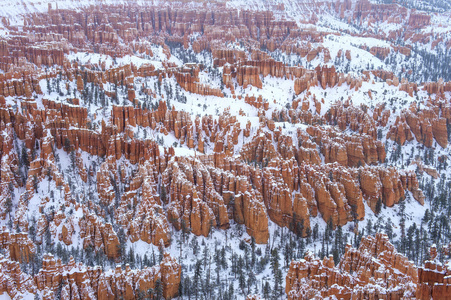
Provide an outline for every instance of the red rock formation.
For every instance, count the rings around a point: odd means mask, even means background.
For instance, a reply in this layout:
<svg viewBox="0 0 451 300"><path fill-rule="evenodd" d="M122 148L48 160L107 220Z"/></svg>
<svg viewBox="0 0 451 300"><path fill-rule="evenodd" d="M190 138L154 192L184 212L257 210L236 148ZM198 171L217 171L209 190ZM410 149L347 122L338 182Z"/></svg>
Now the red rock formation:
<svg viewBox="0 0 451 300"><path fill-rule="evenodd" d="M14 72L8 72L0 75L0 95L5 97L12 96L18 96L31 97L33 92L40 94L41 90L37 79L31 77L31 74L27 74L27 75L19 73Z"/></svg>
<svg viewBox="0 0 451 300"><path fill-rule="evenodd" d="M78 75L76 81L77 85L77 89L80 93L81 92L84 90L84 85L81 75Z"/></svg>
<svg viewBox="0 0 451 300"><path fill-rule="evenodd" d="M168 210L168 218L173 222L178 230L188 228L196 235L201 235L208 236L212 227L216 225L218 219L220 226L228 226L228 219L224 202L212 187L212 183L207 171L196 169L201 166L198 162L197 166L193 166L181 160L177 163L170 163L163 176L166 189L171 198L170 207ZM195 180L199 182L198 188L204 187L204 190L197 190L194 184ZM205 187L204 182L210 182L210 186Z"/></svg>
<svg viewBox="0 0 451 300"><path fill-rule="evenodd" d="M438 112L440 111L440 107L433 103L429 103L425 108L420 110L416 105L416 103L412 103L409 109L404 109L401 114L397 119L394 125L391 127L387 137L396 140L402 144L407 140L411 140L412 138L409 132L410 130L417 140L419 142L423 144L427 147L432 147L434 138L441 147L446 147L448 143L447 119L438 116Z"/></svg>
<svg viewBox="0 0 451 300"><path fill-rule="evenodd" d="M341 133L337 130L333 128L329 128L326 132L317 127L308 127L307 132L314 138L313 140L319 145L321 145L321 151L325 157L325 163L338 162L343 165L348 166L359 166L367 164L373 164L384 161L386 156L384 145L380 142L365 134L349 136Z"/></svg>
<svg viewBox="0 0 451 300"><path fill-rule="evenodd" d="M411 131L409 126L406 121L404 116L397 116L394 126L391 126L389 131L387 134L387 138L389 138L399 143L400 145L404 145L405 142L413 140L414 138Z"/></svg>
<svg viewBox="0 0 451 300"><path fill-rule="evenodd" d="M139 240L159 246L162 243L167 246L170 244L170 231L168 222L166 217L163 213L159 194L157 192L157 187L155 175L151 170L153 166L149 161L140 166L136 174L132 179L127 194L122 195L120 204L116 212L118 216L118 223L127 229L127 234L133 242ZM131 206L136 206L132 212L129 208ZM140 198L138 194L139 188L141 192Z"/></svg>
<svg viewBox="0 0 451 300"><path fill-rule="evenodd" d="M377 132L376 128L377 126L374 120L369 116L367 112L367 108L363 105L360 107L356 107L349 104L349 102L343 103L339 101L331 106L330 110L326 116L326 120L333 125L337 125L343 131L348 127L354 131L371 136L373 139L377 139Z"/></svg>
<svg viewBox="0 0 451 300"><path fill-rule="evenodd" d="M258 109L261 109L268 110L269 106L269 102L265 99L263 99L261 95L257 98L256 98L253 96L250 97L246 95L245 98L245 102L253 106Z"/></svg>
<svg viewBox="0 0 451 300"><path fill-rule="evenodd" d="M54 296L61 283L65 283L61 292L61 296L65 298L72 299L78 298L85 299L109 299L116 296L120 296L126 299L135 299L139 293L147 293L150 288L154 289L158 282L162 285L163 295L164 299L170 299L177 296L181 275L181 267L169 254L165 253L163 259L159 265L149 268L131 270L128 264L123 271L119 266L113 272L103 272L99 267L86 267L82 263L76 264L72 257L68 264L62 264L60 260L56 260L50 255L46 255L43 260L43 267L35 277L33 282L29 280L23 283L19 281L19 278L13 278L11 284L23 284L22 289L31 292L38 290L47 294ZM9 296L15 295L7 290Z"/></svg>
<svg viewBox="0 0 451 300"><path fill-rule="evenodd" d="M297 169L297 163L293 158L289 161L283 161L273 160L269 163L268 168L264 169L262 178L263 194L263 198L268 209L269 216L277 225L288 227L299 235L306 236L310 229L310 223L307 199L300 193L294 192L298 184L297 173L291 171Z"/></svg>
<svg viewBox="0 0 451 300"><path fill-rule="evenodd" d="M328 86L329 87L334 87L337 83L338 82L337 78L337 74L335 70L335 67L333 65L331 68L318 66L316 69L318 81L319 81L322 88L324 89Z"/></svg>
<svg viewBox="0 0 451 300"><path fill-rule="evenodd" d="M363 298L374 298L389 297L395 299L415 293L415 288L418 281L417 269L402 255L397 253L395 248L388 240L387 236L382 234L376 234L376 238L369 236L363 239L358 249L351 248L348 244L344 255L339 264L335 267L332 257L325 258L321 261L310 253L306 255L305 260L291 262L286 279L286 292L289 299L318 299L328 297L334 297L346 299Z"/></svg>
<svg viewBox="0 0 451 300"><path fill-rule="evenodd" d="M447 265L443 266L443 264L436 262L433 257L431 261L426 261L423 267L418 268L418 278L419 283L415 295L417 299L446 299L451 297L451 282L449 278L450 271ZM431 247L432 249L435 247Z"/></svg>
<svg viewBox="0 0 451 300"><path fill-rule="evenodd" d="M345 54L346 60L347 58L350 62L351 58L351 54L350 50L346 50Z"/></svg>
<svg viewBox="0 0 451 300"><path fill-rule="evenodd" d="M205 166L197 160L178 158L174 164L170 164L163 175L166 190L172 196L168 213L170 219L178 229L189 228L196 235L208 235L211 226L228 227L229 215L227 208L232 212L231 216L239 223L244 223L247 227L248 233L255 238L257 243L265 243L268 238L267 218L266 211L262 202L251 188L245 177L232 177L221 169L221 165L216 165L217 169ZM215 161L221 157L219 154L213 158ZM219 185L224 181L223 187L219 189ZM225 178L230 182L226 184Z"/></svg>
<svg viewBox="0 0 451 300"><path fill-rule="evenodd" d="M98 217L92 214L86 214L84 218L80 222L80 236L83 240L83 248L92 247L97 251L103 249L104 253L110 258L118 258L120 254L119 244L119 240L110 223L105 224L100 221Z"/></svg>
<svg viewBox="0 0 451 300"><path fill-rule="evenodd" d="M439 174L435 168L431 166L424 165L422 161L420 160L416 160L412 162L411 165L416 165L418 168L418 172L421 173L425 172L427 174L431 176L435 179L437 179L439 178Z"/></svg>
<svg viewBox="0 0 451 300"><path fill-rule="evenodd" d="M294 86L294 90L297 95L307 90L312 86L316 86L317 84L317 80L312 74L307 73L300 78L295 79Z"/></svg>
<svg viewBox="0 0 451 300"><path fill-rule="evenodd" d="M409 15L408 25L414 28L421 28L430 25L431 16L426 14L412 13Z"/></svg>
<svg viewBox="0 0 451 300"><path fill-rule="evenodd" d="M389 48L379 47L371 47L370 49L370 53L378 58L383 59L384 59L390 54L390 50Z"/></svg>
<svg viewBox="0 0 451 300"><path fill-rule="evenodd" d="M447 91L451 91L451 82L448 82L444 83L443 80L439 80L438 82L429 82L425 84L423 89L425 90L430 94L442 94Z"/></svg>
<svg viewBox="0 0 451 300"><path fill-rule="evenodd" d="M229 8L223 3L212 2L189 8L176 3L172 6L103 5L77 10L50 9L48 13L27 16L22 27L11 26L6 18L3 23L11 34L0 42L0 67L4 72L0 77L0 218L8 218L7 203L12 196L17 202L13 224L23 231L28 231L28 199L36 193L35 185L47 180L59 190L59 203L50 219L45 216L54 201L44 196L37 205L37 238L42 238L47 227L52 239L71 246L73 238L81 238L84 248L104 252L111 260L119 257L119 238L105 218L113 210L114 219L131 242L141 241L160 246L170 244L170 222L179 230L191 230L194 234L207 236L212 226L226 230L231 220L245 225L247 232L259 243L266 243L269 237L268 218L304 237L310 229L310 217L320 214L324 220L336 226L365 218L364 199L374 211L379 202L391 206L402 200L408 189L421 204L424 198L414 173L370 166L385 161L385 148L377 138L377 126L387 126L391 112L381 105L373 109L363 105L355 108L349 100L335 103L326 114L327 105L323 99L316 99L309 91L310 87L320 85L323 89L346 85L356 90L372 78L369 71L358 78L336 72L335 68L325 66L310 70L276 61L259 48L302 56L311 61L323 54L325 64L331 59L329 50L319 45L329 32L297 26L296 22L277 17L270 11L241 11ZM223 67L223 85L233 93L235 84L251 89L262 88L262 77L270 76L292 80L295 93L303 96L293 101L291 109L273 110L271 117L265 114L271 99L244 97L245 102L259 109L260 129L254 130L249 120L245 127L237 121L242 119L226 111L219 116L192 117L189 113L168 108L164 99L154 111L139 108L142 103L141 92L150 96L157 96L141 77L174 78L186 92L223 97L222 90L202 84L200 73L209 69L197 64L187 64L181 67L165 60L157 70L152 64L109 66L104 62L68 62L65 54L76 51L105 54L115 58L132 55L147 59L154 55L149 40L162 47L163 55L170 59L170 43L180 43L198 53L204 50L213 54L213 67ZM78 266L72 261L66 266L50 257L45 257L43 270L33 279L21 272L18 264L1 259L0 289L13 298L28 291L33 294L38 290L48 298L54 297L55 290L63 280L62 298L103 299L118 297L133 299L139 290L144 291L155 287L158 278L163 282L165 298L176 296L181 268L167 255L160 267L143 270L117 269L104 274L100 269ZM368 246L359 253L350 249L343 263L335 270L330 259L310 264L311 272L308 298L321 288L320 297L331 295L348 297L351 289L339 288L354 280L339 273L353 270L361 281L355 298L384 297L378 288L371 290L368 285L388 277L390 298L401 297L392 287L405 270L398 265L406 262L394 254L383 238L377 237L377 246ZM305 23L317 23L319 9L323 4L345 21L348 17L369 25L383 22L404 24L406 33L392 31L389 37L368 30L364 35L387 40L408 39L437 46L441 34L414 33L413 29L430 25L430 17L399 6L346 1L328 4L305 3L313 8ZM451 84L441 82L424 84L424 90L437 96L418 111L416 107L403 111L389 130L388 137L401 143L416 138L427 146L447 146L447 125L451 120L451 110L444 93L451 91ZM93 86L111 98L113 85L127 87L129 100L136 106L113 106L110 115L81 99L68 99L65 94L61 102L42 99L40 84L56 77L71 91L76 86L79 94ZM90 193L76 193L61 171L56 158L65 152L72 153L75 181L89 182L95 178L99 203L90 199ZM3 231L0 246L8 251L11 260L28 261L35 246L22 234L7 234ZM154 134L172 135L179 144L203 153L213 150L214 154L194 157L175 157L173 148L162 149L158 144L139 134L144 127ZM373 71L374 75L412 96L418 87L387 72ZM437 297L448 289L425 280L420 297ZM393 49L410 56L410 48L392 46L388 48L372 47L369 52L384 58ZM290 135L276 125L278 121L310 125L306 132L303 125ZM343 56L349 61L353 56L348 49ZM102 164L84 165L99 158ZM30 162L26 169L18 165L25 160ZM242 138L245 144L242 149L236 150ZM13 197L13 190L27 192ZM282 12L284 5L277 5L274 10ZM390 266L381 272L377 266ZM50 66L45 74L41 65ZM368 95L372 99L376 94L369 90ZM328 269L322 276L319 267ZM375 263L368 253L378 257ZM437 276L436 283L446 281ZM386 255L375 249L385 249ZM17 143L24 151L15 149Z"/></svg>
<svg viewBox="0 0 451 300"><path fill-rule="evenodd" d="M406 56L410 56L411 54L411 49L407 47L399 46L394 48L396 49L395 50L402 54Z"/></svg>
<svg viewBox="0 0 451 300"><path fill-rule="evenodd" d="M395 204L404 199L405 195L401 179L394 168L387 169L369 168L359 170L359 178L362 191L366 197L369 205L373 211L376 211L376 207L378 202L385 204L387 206L391 207Z"/></svg>
<svg viewBox="0 0 451 300"><path fill-rule="evenodd" d="M266 242L269 236L268 229L268 218L264 203L261 194L258 190L252 189L252 185L247 178L253 174L254 182L261 191L261 174L242 162L235 159L225 159L224 154L216 154L211 159L205 156L205 159L214 161L214 167L218 170L225 170L218 172L211 168L210 173L215 183L214 185L217 192L222 194L225 202L229 208L229 214L237 222L246 225L248 233L255 238L258 243L262 243Z"/></svg>
<svg viewBox="0 0 451 300"><path fill-rule="evenodd" d="M410 97L413 97L413 93L418 91L418 88L416 83L412 83L408 82L405 78L403 78L399 87L400 92L401 91L404 91L409 94Z"/></svg>
<svg viewBox="0 0 451 300"><path fill-rule="evenodd" d="M11 298L20 297L28 292L33 294L36 293L36 288L32 276L22 272L20 266L19 262L10 260L6 258L2 255L0 255L0 295L5 295Z"/></svg>
<svg viewBox="0 0 451 300"><path fill-rule="evenodd" d="M236 69L236 76L238 84L246 88L250 85L254 86L261 89L262 87L262 82L261 82L258 70L256 67L248 66L241 66Z"/></svg>
<svg viewBox="0 0 451 300"><path fill-rule="evenodd" d="M227 63L230 64L234 64L235 62L246 61L246 53L243 51L231 49L215 49L212 51L213 61L215 66L225 66L223 65Z"/></svg>
<svg viewBox="0 0 451 300"><path fill-rule="evenodd" d="M22 263L29 263L36 252L36 248L32 241L28 237L27 233L13 233L11 234L3 228L3 229L0 233L0 247L3 249L8 249L10 259Z"/></svg>
<svg viewBox="0 0 451 300"><path fill-rule="evenodd" d="M270 134L266 134L260 133L262 134L257 134L255 138L249 143L243 146L241 153L243 160L248 161L255 161L260 163L265 162L269 162L273 158L277 156L277 152L275 148L273 143L271 142L272 138L271 138Z"/></svg>
<svg viewBox="0 0 451 300"><path fill-rule="evenodd" d="M220 97L224 96L220 89L212 88L207 85L199 83L199 66L195 65L188 65L188 64L184 67L179 69L174 72L177 81L180 86L187 91L198 94L203 95L211 95Z"/></svg>

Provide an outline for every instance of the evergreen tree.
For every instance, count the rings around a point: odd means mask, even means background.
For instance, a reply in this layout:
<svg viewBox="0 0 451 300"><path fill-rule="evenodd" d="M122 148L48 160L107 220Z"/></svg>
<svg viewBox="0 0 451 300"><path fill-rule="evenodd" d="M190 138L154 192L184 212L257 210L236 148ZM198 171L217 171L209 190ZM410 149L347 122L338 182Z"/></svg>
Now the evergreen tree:
<svg viewBox="0 0 451 300"><path fill-rule="evenodd" d="M277 247L276 249L275 247L271 252L271 268L273 273L274 279L274 289L273 291L274 295L279 296L281 284L282 282L282 276L281 271L279 268L279 262L280 258Z"/></svg>
<svg viewBox="0 0 451 300"><path fill-rule="evenodd" d="M198 259L195 265L194 273L193 282L192 286L193 294L195 297L195 299L198 299L200 290L199 288L201 284L202 272L202 261Z"/></svg>
<svg viewBox="0 0 451 300"><path fill-rule="evenodd" d="M155 287L154 289L155 291L156 299L159 300L163 299L163 285L160 278L159 277L155 283Z"/></svg>

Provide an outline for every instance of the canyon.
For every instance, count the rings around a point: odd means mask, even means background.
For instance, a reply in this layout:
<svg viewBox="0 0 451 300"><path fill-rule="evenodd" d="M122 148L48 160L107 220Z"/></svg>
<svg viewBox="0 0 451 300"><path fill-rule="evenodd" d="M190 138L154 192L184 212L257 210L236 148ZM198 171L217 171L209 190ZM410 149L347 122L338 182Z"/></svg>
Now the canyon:
<svg viewBox="0 0 451 300"><path fill-rule="evenodd" d="M449 7L435 10L394 3L385 4L361 0L311 2L307 1L192 1L60 2L38 2L24 1L25 11L4 1L0 34L0 294L15 300L34 296L40 299L150 299L194 297L225 299L322 299L326 298L443 299L450 297L448 204L451 121L451 80L448 66L440 64L451 54ZM414 236L421 245L421 252L412 250Z"/></svg>

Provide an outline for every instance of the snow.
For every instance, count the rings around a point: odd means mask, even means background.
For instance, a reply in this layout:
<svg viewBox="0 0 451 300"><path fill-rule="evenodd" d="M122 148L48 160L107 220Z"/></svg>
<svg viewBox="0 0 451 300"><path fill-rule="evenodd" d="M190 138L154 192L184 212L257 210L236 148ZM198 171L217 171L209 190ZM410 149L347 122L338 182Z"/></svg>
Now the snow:
<svg viewBox="0 0 451 300"><path fill-rule="evenodd" d="M114 58L108 55L95 53L81 52L66 54L65 57L70 61L75 61L82 65L95 65L99 67L101 63L105 63L105 68L108 69L115 67L132 64L138 68L145 64L149 64L153 65L157 69L163 69L162 61L167 61L176 64L177 66L181 66L182 62L174 56L171 56L169 61L163 51L163 47L159 45L153 45L151 48L154 56L149 56L145 54L136 53L138 55L127 55L123 57L118 58Z"/></svg>
<svg viewBox="0 0 451 300"><path fill-rule="evenodd" d="M322 31L334 31L332 32L348 31L353 33L357 33L358 31L356 28L349 24L344 22L329 14L328 13L324 13L324 14L320 16L319 23L322 26L318 26L316 27Z"/></svg>
<svg viewBox="0 0 451 300"><path fill-rule="evenodd" d="M21 298L21 299L26 300L32 300L36 299L34 297L35 295L29 292L25 292L20 294ZM0 294L0 300L9 300L13 299L6 293L2 293L4 294Z"/></svg>
<svg viewBox="0 0 451 300"><path fill-rule="evenodd" d="M340 49L343 49L343 56L347 50L351 51L351 56L352 58L350 62L351 69L355 69L364 66L369 65L376 69L383 67L385 64L379 59L360 47L379 47L392 48L389 44L383 41L372 38L354 37L346 35L338 36L333 35L329 35L325 37L323 45L329 49L332 59L336 57Z"/></svg>
<svg viewBox="0 0 451 300"><path fill-rule="evenodd" d="M235 155L255 136L259 125L258 109L244 102L244 95L262 97L269 102L269 110L264 113L270 119L273 112L290 106L293 99L307 99L313 108L313 99L322 100L320 115L324 115L337 101L350 99L354 106L366 105L369 109L369 117L376 104L385 103L392 113L383 132L381 142L387 143L387 159L393 151L394 142L386 139L388 128L393 124L403 108L407 108L413 102L426 103L429 96L420 86L417 94L412 97L395 87L379 81L373 76L356 91L345 84L324 89L319 86L311 87L309 91L295 96L293 80L261 75L263 88L249 86L245 89L235 84L236 95L243 95L243 99L234 99L230 89L224 89L224 97L195 95L179 88L175 78L164 78L161 83L161 93L149 100L151 105L165 100L177 110L188 112L193 124L197 116L211 115L216 122L220 113L228 112L238 120L241 129L245 129L247 121L251 122L251 138L245 138L241 132L234 150ZM390 42L368 37L357 37L344 32L358 33L360 29L339 19L332 13L321 15L317 26L300 24L301 15L312 8L303 1L282 0L269 2L232 0L227 2L227 7L262 10L272 8L272 3L283 3L290 17L296 20L301 28L327 32L323 43L317 43L312 47L323 46L329 49L332 59L325 65L322 55L309 63L311 68L320 65L332 66L339 50L351 50L352 58L349 64L350 74L358 79L364 69L390 69L389 65L369 53L366 48L377 47L394 48ZM158 69L163 68L163 62L169 61L179 66L183 65L182 57L173 53L168 61L161 45L152 45L153 56L137 53L120 58L114 58L108 55L85 52L72 52L64 56L67 60L98 69L104 63L106 69L132 64L138 67L150 63ZM243 226L233 223L228 231L213 229L209 237L196 237L189 233L188 241L196 240L202 248L206 248L210 258L223 245L226 249L227 262L231 261L232 252L242 256L246 253L238 247L241 241L250 239ZM29 200L26 217L32 219L41 208L45 213L49 213L63 202L64 193L49 178L43 178L36 193ZM186 144L182 145L172 132L164 136L158 129L144 128L137 126L129 128L137 139L163 140L159 145L160 153L172 146L177 156L197 156L201 154L194 149L189 149ZM393 223L394 241L398 241L401 235L401 205L382 207L380 214L376 216L364 200L365 219L358 223L359 229L366 229L369 221L373 224ZM55 147L55 153L58 158L57 166L67 182L75 182L72 194L86 200L88 186L80 178L76 171L70 169L71 161L69 153ZM20 25L20 13L46 11L48 2L55 6L56 1L27 0L28 5L23 10L24 2L0 2L1 15L10 17L13 24ZM166 249L173 257L184 261L184 274L192 275L195 263L201 254L194 254L190 247L185 247L187 242L180 249L181 232L177 232L171 225L173 243ZM37 107L43 109L42 99L68 104L68 100L74 97L70 92L76 89L76 81L62 79L61 93L48 91L46 79L38 82L44 95L35 95ZM404 215L406 228L414 224L421 224L425 211L432 208L428 199L423 207L407 192ZM210 54L200 53L194 57L207 67L199 75L199 82L220 89L223 68L212 69L216 74L209 71L212 66ZM81 102L81 106L88 110L88 118L97 132L102 132L102 121L110 122L111 106L103 107L99 104ZM84 216L82 208L66 207L74 212L69 216L74 225L75 233L72 237L72 247L82 247L79 222ZM433 15L433 25L420 30L424 33L432 32L450 35L449 18ZM127 249L141 256L159 253L157 247L142 241L133 242L127 241ZM297 144L297 129L305 131L309 125L275 121L276 128L281 127L283 134L292 137L293 145ZM282 236L295 239L293 234L269 221L270 245L279 245L282 241ZM147 101L146 95L138 93L143 83L156 93L157 78L137 78L134 83L138 100L142 104ZM421 155L425 152L417 141L413 140L403 146L401 154L405 157ZM58 8L77 8L99 2L95 0L71 1L58 1ZM275 52L270 54L278 57L290 64L296 64L298 60L302 65L308 65L306 59ZM105 159L93 157L86 152L80 151L84 166L100 165ZM256 275L256 281L259 287L267 280L272 281L271 269L267 264L263 271ZM378 29L387 33L402 28L402 24L384 22L377 25ZM21 110L23 98L18 97L6 97L6 105L15 110ZM320 215L310 219L311 229L318 225L320 234L326 230L327 225ZM238 291L238 283L228 267L220 273L221 280L232 281ZM19 196L25 192L25 187L14 187L14 206L12 215L16 215ZM394 70L396 75L402 68L402 61L414 59L391 53L392 57L397 63ZM186 97L186 103L172 99L168 100L168 94L165 87L174 91L178 89L180 96ZM383 165L393 165L400 169L415 171L416 165L406 165L401 161L383 163ZM342 228L348 239L352 239L355 223L350 222ZM317 240L307 245L306 249L317 253L321 248L321 241ZM451 155L451 146L444 148L436 146L435 155ZM123 158L117 163L124 166L129 174L135 166ZM123 91L119 90L120 104L131 105ZM237 42L225 45L230 48L248 50ZM213 143L207 143L204 150L208 154L213 153ZM107 91L114 91L114 85L107 83L102 86ZM446 178L451 178L451 169L440 172ZM264 255L267 245L255 245ZM58 236L64 222L53 230ZM126 0L108 0L108 3L124 3ZM0 28L0 35L8 35L7 30ZM420 179L432 179L429 175L423 174ZM348 128L343 134L355 134ZM0 299L10 299L8 295L2 294ZM446 93L446 99L451 99L451 93ZM6 220L1 220L0 225L7 225ZM421 66L421 58L414 62ZM19 141L19 148L23 147L23 141ZM431 48L430 44L419 47ZM284 264L281 254L280 266ZM283 275L288 269L283 267ZM52 199L44 204L46 198ZM276 10L276 19L280 16ZM191 37L196 38L199 32ZM101 222L107 221L99 217ZM110 105L113 100L108 98ZM263 133L269 129L263 128Z"/></svg>

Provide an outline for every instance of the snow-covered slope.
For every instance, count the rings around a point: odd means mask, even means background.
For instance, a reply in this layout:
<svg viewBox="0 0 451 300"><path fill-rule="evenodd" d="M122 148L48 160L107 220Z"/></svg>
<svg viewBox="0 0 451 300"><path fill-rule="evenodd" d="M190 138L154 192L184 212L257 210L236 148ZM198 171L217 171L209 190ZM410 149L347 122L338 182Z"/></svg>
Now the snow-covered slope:
<svg viewBox="0 0 451 300"><path fill-rule="evenodd" d="M0 56L0 297L83 298L118 295L125 298L166 297L217 299L243 299L254 293L269 299L295 299L285 287L303 287L308 276L294 285L288 278L291 260L308 259L292 266L319 265L332 275L352 265L349 245L363 249L354 263L361 264L366 260L386 271L362 274L347 269L348 280L323 290L339 298L341 290L358 295L363 290L378 298L377 290L413 298L413 293L430 296L434 291L418 281L417 269L426 259L435 259L434 266L447 263L451 246L450 209L451 99L451 23L448 12L417 11L420 1L394 4L371 1L181 1L35 1L9 2L1 0L2 31ZM368 254L367 249L378 246L373 238L361 238L378 232L377 239L388 252ZM385 265L386 261L410 261L409 267ZM437 258L427 250L436 243ZM333 267L342 257L346 261L338 268ZM380 274L394 274L388 281ZM371 284L358 279L370 277ZM397 259L381 259L388 254Z"/></svg>

